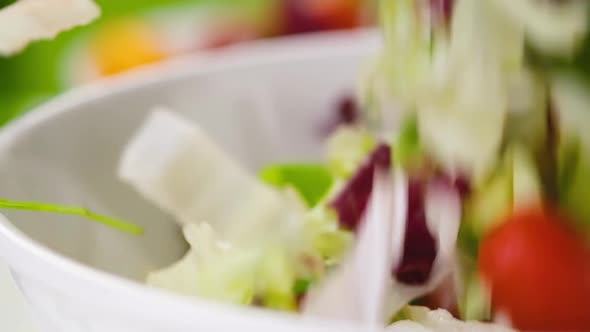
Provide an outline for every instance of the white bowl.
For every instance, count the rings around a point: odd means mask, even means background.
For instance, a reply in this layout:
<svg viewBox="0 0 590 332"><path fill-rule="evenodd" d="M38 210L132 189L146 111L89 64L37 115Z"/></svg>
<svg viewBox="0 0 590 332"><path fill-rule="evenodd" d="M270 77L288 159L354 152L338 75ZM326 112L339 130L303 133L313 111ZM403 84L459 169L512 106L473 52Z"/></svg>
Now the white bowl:
<svg viewBox="0 0 590 332"><path fill-rule="evenodd" d="M16 281L29 303L41 331L169 332L174 331L358 331L363 328L354 324L318 320L190 298L147 287L141 284L146 272L166 265L179 258L186 249L175 225L170 218L142 199L115 176L117 162L123 147L154 105L170 106L198 122L224 147L233 153L252 170L272 160L302 160L319 158L321 151L317 132L319 123L312 121L330 112L333 104L343 93L354 90L360 66L379 46L379 37L372 32L329 34L260 43L229 49L195 59L185 59L144 70L73 91L46 104L8 126L0 134L0 197L87 206L99 212L135 221L146 228L145 236L134 237L76 218L26 212L2 211L7 218L0 218L0 255L8 264Z"/></svg>

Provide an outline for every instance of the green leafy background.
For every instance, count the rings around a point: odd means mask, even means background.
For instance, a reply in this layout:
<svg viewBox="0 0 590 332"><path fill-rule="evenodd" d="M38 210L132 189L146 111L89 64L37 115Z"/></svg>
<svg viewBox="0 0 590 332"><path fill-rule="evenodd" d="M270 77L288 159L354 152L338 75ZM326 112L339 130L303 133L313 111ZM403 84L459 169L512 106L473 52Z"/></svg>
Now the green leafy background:
<svg viewBox="0 0 590 332"><path fill-rule="evenodd" d="M269 4L271 0L96 0L102 10L102 15L100 19L88 26L74 29L60 35L56 40L36 42L23 52L11 58L0 57L0 125L5 123L14 117L61 92L66 88L60 79L61 63L67 50L67 46L77 37L94 29L105 22L115 18L136 15L146 11L188 4L222 6L231 6L239 10L249 11L255 13ZM16 1L17 0L0 0L0 8Z"/></svg>

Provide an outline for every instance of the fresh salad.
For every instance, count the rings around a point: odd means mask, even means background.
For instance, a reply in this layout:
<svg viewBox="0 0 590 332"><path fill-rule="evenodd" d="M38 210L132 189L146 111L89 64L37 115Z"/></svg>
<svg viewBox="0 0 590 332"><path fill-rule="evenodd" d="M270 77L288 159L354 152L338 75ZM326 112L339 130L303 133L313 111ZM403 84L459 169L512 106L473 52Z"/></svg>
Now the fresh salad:
<svg viewBox="0 0 590 332"><path fill-rule="evenodd" d="M130 144L121 162L120 176L150 200L177 217L192 248L178 263L149 275L147 283L185 294L330 318L354 320L379 326L469 330L590 330L590 210L586 201L590 182L590 165L584 156L590 149L590 137L586 130L590 121L590 100L579 58L585 47L590 9L587 1L471 0L446 1L384 0L380 8L385 48L361 81L359 114L347 117L326 142L326 157L323 163L269 165L256 176L249 174L210 140L200 127L165 109L156 110Z"/></svg>
<svg viewBox="0 0 590 332"><path fill-rule="evenodd" d="M122 157L118 175L149 200L176 217L191 248L179 262L148 275L147 284L183 294L330 319L348 320L393 331L511 331L515 330L590 331L590 136L589 35L590 2L579 0L382 0L379 8L385 47L361 80L358 96L361 108L346 110L342 123L329 134L324 162L270 165L252 175L222 149L197 124L166 108L156 108L133 138Z"/></svg>

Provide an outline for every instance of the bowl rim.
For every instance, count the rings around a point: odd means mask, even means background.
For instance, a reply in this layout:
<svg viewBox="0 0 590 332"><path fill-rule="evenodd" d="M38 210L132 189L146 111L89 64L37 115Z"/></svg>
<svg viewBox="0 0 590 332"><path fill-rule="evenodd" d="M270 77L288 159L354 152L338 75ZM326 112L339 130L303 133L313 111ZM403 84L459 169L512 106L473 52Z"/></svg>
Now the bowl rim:
<svg viewBox="0 0 590 332"><path fill-rule="evenodd" d="M328 331L359 331L363 327L353 322L333 321L308 317L302 319L298 316L285 313L275 313L250 307L243 307L180 295L154 288L105 272L75 261L45 247L19 230L0 213L0 255L8 265L14 277L15 271L42 283L51 283L52 288L64 290L70 294L76 294L78 299L86 296L88 307L102 312L109 311L123 320L131 318L160 325L164 322L171 321L190 327L192 322L208 322L213 327L218 328L224 323L229 328L260 328L265 326L286 331ZM155 84L182 79L186 77L265 64L318 59L335 56L370 55L371 51L378 49L380 38L373 28L358 31L332 32L257 41L208 52L195 56L187 56L156 65L149 66L73 89L53 99L11 122L0 131L0 154L5 153L21 135L63 114L74 111L82 105L119 93L123 93Z"/></svg>

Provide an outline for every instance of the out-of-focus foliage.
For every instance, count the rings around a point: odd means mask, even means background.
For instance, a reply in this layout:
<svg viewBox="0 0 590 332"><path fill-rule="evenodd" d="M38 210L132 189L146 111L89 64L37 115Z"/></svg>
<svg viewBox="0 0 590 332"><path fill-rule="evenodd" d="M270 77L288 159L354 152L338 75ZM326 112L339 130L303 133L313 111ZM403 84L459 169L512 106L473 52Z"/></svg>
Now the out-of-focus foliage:
<svg viewBox="0 0 590 332"><path fill-rule="evenodd" d="M102 9L102 17L92 24L63 33L54 40L34 43L23 52L10 58L0 57L0 125L42 102L70 88L104 76L108 76L149 63L160 61L180 53L193 52L258 38L277 36L288 34L340 28L360 24L361 19L355 20L350 17L364 15L366 0L332 0L328 1L290 0L95 0ZM173 38L167 35L169 31L162 31L162 20L175 21L174 15L183 16L177 20L184 26L194 27L194 38L191 30L184 34L186 44L182 50L170 49ZM0 8L15 2L15 0L0 0ZM122 44L127 52L119 52Z"/></svg>

